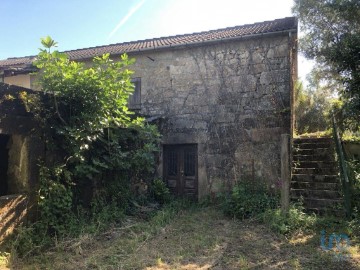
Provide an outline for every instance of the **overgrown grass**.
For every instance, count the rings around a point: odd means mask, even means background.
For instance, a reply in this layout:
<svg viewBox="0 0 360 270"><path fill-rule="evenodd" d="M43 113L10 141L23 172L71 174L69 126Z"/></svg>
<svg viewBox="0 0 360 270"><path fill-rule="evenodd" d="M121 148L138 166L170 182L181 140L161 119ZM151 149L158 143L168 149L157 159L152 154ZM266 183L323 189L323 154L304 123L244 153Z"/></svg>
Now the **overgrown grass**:
<svg viewBox="0 0 360 270"><path fill-rule="evenodd" d="M165 204L162 208L152 212L146 213L146 217L135 214L131 216L124 216L121 223L115 224L111 227L107 226L107 230L94 230L94 224L83 224L82 233L76 237L64 237L60 239L44 237L48 242L39 244L37 250L37 245L29 240L34 238L28 236L29 231L23 232L26 236L18 236L12 244L17 244L16 249L12 249L11 256L5 253L4 259L9 260L11 265L16 265L22 269L27 269L24 264L37 264L42 265L46 269L51 268L52 262L42 255L45 252L56 253L62 256L66 257L73 253L81 255L84 250L94 245L98 245L97 241L111 241L116 239L121 236L117 245L116 249L122 249L117 251L127 254L136 252L139 247L154 236L162 232L163 228L173 220L175 216L180 214L184 211L191 211L199 207L191 201L178 199ZM90 262L88 262L89 267L97 269L97 254L94 254ZM106 257L106 264L114 264L117 257L110 254ZM28 252L19 254L19 245L23 245L22 250ZM57 266L56 269L60 269L63 267ZM115 252L112 248L110 252ZM104 254L99 254L99 256L104 256ZM68 269L68 266L64 267Z"/></svg>
<svg viewBox="0 0 360 270"><path fill-rule="evenodd" d="M81 226L76 237L70 231L68 236L39 237L36 242L31 242L32 238L22 238L30 233L25 231L15 239L17 246L22 248L25 253L21 254L16 248L11 251L11 257L8 252L0 254L0 265L8 264L14 269L203 269L215 265L220 265L225 269L250 269L254 268L265 269L270 265L276 269L277 262L287 269L337 269L343 264L339 263L332 267L335 253L328 254L320 249L320 232L325 230L328 237L331 233L348 235L351 239L350 258L346 265L355 265L352 258L358 256L359 235L358 230L359 224L352 220L351 222L334 217L322 217L306 213L300 204L291 205L288 215L282 215L278 205L278 196L261 187L246 189L244 185L238 185L221 206L198 204L185 200L173 200L159 208L149 209L148 205L137 205L130 211L133 215L126 215L121 211L118 216L113 212L117 208L104 208L96 220L86 223L86 218L73 223ZM235 219L228 219L223 216L224 210L227 215ZM289 249L285 254L277 250ZM25 230L34 230L34 226ZM118 220L111 224L110 220ZM296 260L292 255L297 254Z"/></svg>
<svg viewBox="0 0 360 270"><path fill-rule="evenodd" d="M109 269L184 270L224 269L228 270L249 269L357 269L359 251L352 245L349 258L345 261L336 261L333 253L323 251L320 247L320 228L325 228L328 234L332 232L328 229L333 226L326 222L320 223L318 219L315 223L309 224L308 230L299 230L295 233L284 236L277 232L270 230L269 226L253 218L243 220L226 218L218 207L194 205L188 202L176 201L155 212L146 220L133 216L127 216L121 224L96 235L83 234L81 237L60 241L55 246L41 254L23 259L12 258L11 269L59 269L63 270L96 269ZM340 232L342 225L338 223L339 227L333 227L334 232ZM294 219L302 214L296 213ZM331 224L336 224L335 218Z"/></svg>

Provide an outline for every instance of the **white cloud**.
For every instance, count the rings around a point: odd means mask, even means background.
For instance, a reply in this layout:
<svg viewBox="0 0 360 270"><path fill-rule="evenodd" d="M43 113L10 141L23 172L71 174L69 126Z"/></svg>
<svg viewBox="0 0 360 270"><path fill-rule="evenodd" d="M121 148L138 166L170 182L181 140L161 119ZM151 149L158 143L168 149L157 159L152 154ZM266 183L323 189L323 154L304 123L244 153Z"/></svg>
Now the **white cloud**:
<svg viewBox="0 0 360 270"><path fill-rule="evenodd" d="M108 37L109 38L110 38L118 31L121 26L125 24L132 15L144 4L146 0L142 0L142 1L137 4L137 5L130 9L128 13L127 13L125 17L123 17L113 30L111 32Z"/></svg>

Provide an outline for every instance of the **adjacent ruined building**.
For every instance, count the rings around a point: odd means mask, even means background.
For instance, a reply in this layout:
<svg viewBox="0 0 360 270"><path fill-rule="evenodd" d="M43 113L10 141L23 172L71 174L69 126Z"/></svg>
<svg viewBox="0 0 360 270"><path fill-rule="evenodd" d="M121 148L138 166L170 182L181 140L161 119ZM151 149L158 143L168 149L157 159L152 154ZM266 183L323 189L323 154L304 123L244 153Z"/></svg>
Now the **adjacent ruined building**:
<svg viewBox="0 0 360 270"><path fill-rule="evenodd" d="M28 110L25 96L34 95L38 95L36 92L26 88L0 83L0 242L12 231L15 226L23 222L29 210L29 206L35 198L35 192L37 188L39 172L38 165L39 159L44 157L44 144L41 138L41 131L33 115Z"/></svg>
<svg viewBox="0 0 360 270"><path fill-rule="evenodd" d="M198 33L159 38L70 51L66 52L70 59L90 63L93 57L109 52L115 60L124 52L137 59L132 68L135 72L133 80L135 91L129 103L130 108L143 115L150 121L157 121L162 135L162 150L158 172L174 192L201 198L242 179L263 180L272 185L277 185L280 180L280 135L284 133L292 134L292 119L293 87L297 74L297 20L293 17ZM17 172L19 163L10 160L24 158L24 162L34 165L32 146L26 134L19 134L13 129L6 129L4 122L0 122L0 154L3 159L8 154L7 168L1 168L2 175L7 175L7 193L11 193L14 185L20 192L32 186L32 177L25 177L26 172ZM0 61L0 72L3 83L36 89L32 63L35 57L8 58ZM19 156L11 152L16 151Z"/></svg>

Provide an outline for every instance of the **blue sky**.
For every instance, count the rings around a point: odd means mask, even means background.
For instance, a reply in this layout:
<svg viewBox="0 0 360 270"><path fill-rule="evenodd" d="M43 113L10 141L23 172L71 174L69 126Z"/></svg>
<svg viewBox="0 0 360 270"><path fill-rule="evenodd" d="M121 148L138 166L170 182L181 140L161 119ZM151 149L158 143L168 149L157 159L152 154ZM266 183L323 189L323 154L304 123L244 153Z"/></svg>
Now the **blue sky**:
<svg viewBox="0 0 360 270"><path fill-rule="evenodd" d="M58 42L60 51L90 47L115 43L202 31L269 20L291 16L292 0L0 0L0 23L1 27L0 50L0 59L11 57L18 57L37 54L40 46L40 38L49 35ZM300 69L304 66L300 59Z"/></svg>

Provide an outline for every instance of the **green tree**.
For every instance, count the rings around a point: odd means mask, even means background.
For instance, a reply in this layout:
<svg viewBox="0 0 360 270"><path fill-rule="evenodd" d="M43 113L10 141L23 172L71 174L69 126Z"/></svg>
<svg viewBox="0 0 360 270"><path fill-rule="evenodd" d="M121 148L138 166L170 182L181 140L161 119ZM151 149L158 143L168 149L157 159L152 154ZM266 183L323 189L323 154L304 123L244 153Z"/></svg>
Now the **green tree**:
<svg viewBox="0 0 360 270"><path fill-rule="evenodd" d="M323 82L325 82L337 89L344 104L347 118L357 122L360 120L360 2L357 0L295 0L295 5L293 9L294 14L299 18L301 25L301 29L305 34L300 43L302 50L307 58L316 60L317 64L317 78Z"/></svg>
<svg viewBox="0 0 360 270"><path fill-rule="evenodd" d="M67 231L68 227L71 209L76 209L80 205L93 209L87 212L95 214L114 205L116 216L127 208L132 195L132 186L137 182L152 179L155 166L155 154L158 150L159 134L156 127L145 123L144 119L136 116L133 112L129 111L127 106L129 98L134 88L131 79L132 72L128 68L134 61L125 54L117 61L113 61L108 54L93 59L92 65L86 65L82 63L69 60L65 54L51 50L58 44L49 37L42 39L42 43L45 49L41 49L35 64L39 69L38 76L38 83L44 93L44 98L39 101L34 100L32 110L38 117L44 129L48 149L57 156L54 162L45 161L40 174L39 206L44 227L50 232L61 234Z"/></svg>
<svg viewBox="0 0 360 270"><path fill-rule="evenodd" d="M301 82L298 82L295 86L295 126L297 134L311 133L319 131L327 131L330 127L330 120L329 113L331 109L334 98L332 96L330 92L318 85L314 87L305 88Z"/></svg>

